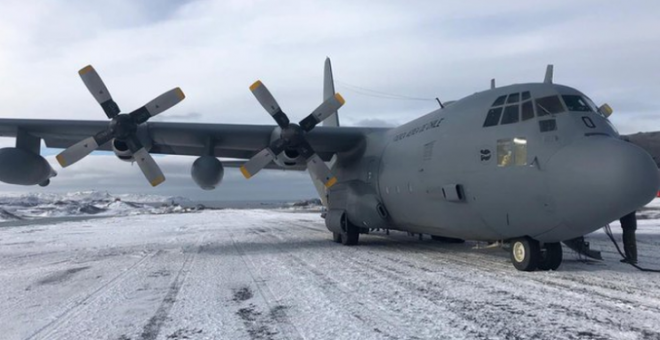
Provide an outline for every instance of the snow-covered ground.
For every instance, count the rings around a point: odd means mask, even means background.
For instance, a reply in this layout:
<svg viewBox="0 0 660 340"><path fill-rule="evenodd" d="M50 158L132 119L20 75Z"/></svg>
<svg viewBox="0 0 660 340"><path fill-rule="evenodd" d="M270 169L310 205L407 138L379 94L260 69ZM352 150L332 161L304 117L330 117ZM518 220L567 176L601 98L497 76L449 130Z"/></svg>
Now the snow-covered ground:
<svg viewBox="0 0 660 340"><path fill-rule="evenodd" d="M584 262L565 248L565 262L557 272L517 272L501 249L474 249L477 243L445 244L393 232L388 237L382 233L362 236L360 246L346 247L333 243L318 214L270 210L215 210L194 214L138 215L53 224L0 228L0 339L426 339L660 339L660 274L644 273L618 261L617 253L601 231L587 237L595 249L603 252L604 262ZM638 234L641 265L660 268L660 222L656 220L641 220ZM618 237L621 228L612 226Z"/></svg>

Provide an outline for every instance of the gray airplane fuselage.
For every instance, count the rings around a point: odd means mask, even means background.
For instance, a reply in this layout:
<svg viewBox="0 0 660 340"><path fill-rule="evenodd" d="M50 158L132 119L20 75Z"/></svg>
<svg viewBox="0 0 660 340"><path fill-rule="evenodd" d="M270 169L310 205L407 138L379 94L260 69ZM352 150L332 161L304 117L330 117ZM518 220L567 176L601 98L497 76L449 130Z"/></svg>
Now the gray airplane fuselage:
<svg viewBox="0 0 660 340"><path fill-rule="evenodd" d="M368 136L358 155L349 154L340 155L334 168L341 183L328 192L329 209L343 209L351 223L362 228L386 228L471 240L504 240L525 236L544 242L556 242L571 239L594 231L651 201L656 194L659 183L657 166L647 152L637 146L620 139L618 132L585 95L570 87L548 83L529 83L497 88L474 94L389 131Z"/></svg>

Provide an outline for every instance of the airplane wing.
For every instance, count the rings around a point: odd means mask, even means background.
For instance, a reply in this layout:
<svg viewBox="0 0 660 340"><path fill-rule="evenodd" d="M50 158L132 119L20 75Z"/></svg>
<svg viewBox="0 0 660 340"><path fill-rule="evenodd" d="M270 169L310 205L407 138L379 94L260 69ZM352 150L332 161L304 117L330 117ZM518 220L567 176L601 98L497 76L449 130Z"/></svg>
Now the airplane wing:
<svg viewBox="0 0 660 340"><path fill-rule="evenodd" d="M212 138L215 144L214 153L215 157L248 159L269 145L275 125L208 124L202 123L151 122L147 122L141 126L152 143L151 154L187 155L202 156L207 139ZM0 119L0 137L16 137L19 130L44 140L47 148L66 148L108 127L108 121L49 120ZM306 138L324 161L329 161L333 154L349 151L358 146L365 136L371 133L388 130L383 128L331 127L318 126L307 134ZM98 149L112 151L111 143L106 143ZM270 164L267 168L278 168ZM304 166L297 169L292 170L305 170ZM230 166L239 165L230 162Z"/></svg>

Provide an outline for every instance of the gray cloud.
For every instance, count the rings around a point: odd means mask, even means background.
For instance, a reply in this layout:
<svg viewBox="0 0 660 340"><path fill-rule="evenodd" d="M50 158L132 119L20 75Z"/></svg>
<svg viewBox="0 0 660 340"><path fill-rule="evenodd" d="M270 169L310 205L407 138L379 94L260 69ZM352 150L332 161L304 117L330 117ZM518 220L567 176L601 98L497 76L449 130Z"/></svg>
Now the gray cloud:
<svg viewBox="0 0 660 340"><path fill-rule="evenodd" d="M399 125L397 122L386 121L381 119L364 119L359 121L354 124L355 126L368 127L395 127Z"/></svg>

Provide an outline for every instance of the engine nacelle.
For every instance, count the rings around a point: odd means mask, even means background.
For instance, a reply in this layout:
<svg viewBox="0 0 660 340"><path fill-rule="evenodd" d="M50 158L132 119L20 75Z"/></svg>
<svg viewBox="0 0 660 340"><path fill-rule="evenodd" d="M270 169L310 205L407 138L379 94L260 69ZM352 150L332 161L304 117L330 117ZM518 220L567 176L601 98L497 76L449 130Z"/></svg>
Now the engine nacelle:
<svg viewBox="0 0 660 340"><path fill-rule="evenodd" d="M305 161L295 149L287 149L275 157L274 162L283 168L292 167L300 163ZM272 131L270 143L275 141L280 138L281 132L281 128L277 127Z"/></svg>
<svg viewBox="0 0 660 340"><path fill-rule="evenodd" d="M121 160L127 162L134 162L133 154L132 153L129 149L127 144L125 142L115 139L113 139L112 144L112 148L116 156Z"/></svg>
<svg viewBox="0 0 660 340"><path fill-rule="evenodd" d="M49 184L50 178L58 175L52 168L46 159L39 155L31 152L16 148L4 148L0 150L0 181L11 184L20 185L38 185L45 186Z"/></svg>
<svg viewBox="0 0 660 340"><path fill-rule="evenodd" d="M202 156L195 160L191 169L191 176L197 185L204 190L213 190L222 181L224 174L224 169L222 163L217 158L210 156Z"/></svg>

